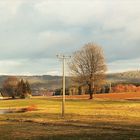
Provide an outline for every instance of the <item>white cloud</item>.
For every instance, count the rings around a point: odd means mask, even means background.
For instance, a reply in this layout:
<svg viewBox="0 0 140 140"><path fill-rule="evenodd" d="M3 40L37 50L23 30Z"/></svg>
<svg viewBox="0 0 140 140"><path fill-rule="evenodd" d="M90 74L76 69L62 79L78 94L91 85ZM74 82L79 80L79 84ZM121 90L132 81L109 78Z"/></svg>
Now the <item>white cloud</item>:
<svg viewBox="0 0 140 140"><path fill-rule="evenodd" d="M13 1L9 0L1 0L0 3L0 9L1 21L0 19L1 23L3 21L4 22L8 21L13 18L14 18L14 17L17 13L18 9L22 3L25 1L21 0L11 0Z"/></svg>
<svg viewBox="0 0 140 140"><path fill-rule="evenodd" d="M139 58L140 46L139 48L140 40L139 38L140 34L140 15L139 0L119 0L115 1L111 0L46 0L0 0L0 39L1 37L0 46L0 58L1 60L0 65L2 68L0 72L13 73L52 73L58 73L55 71L61 71L56 66L57 62L54 58L57 53L62 53L69 54L78 49L82 47L85 43L90 42L94 42L102 46L105 52L108 63L113 62L116 66L116 61L129 61L134 58L137 64L133 66L126 63L118 67L109 67L109 70L119 69L119 67L122 67L122 69L130 68L135 68L139 61L135 58Z"/></svg>
<svg viewBox="0 0 140 140"><path fill-rule="evenodd" d="M66 32L62 31L61 32L59 31L47 31L45 32L41 32L39 35L39 40L42 41L46 41L46 44L51 47L52 46L56 46L62 43L63 41L64 45L66 43L71 43L69 42L73 41L73 39L71 33Z"/></svg>
<svg viewBox="0 0 140 140"><path fill-rule="evenodd" d="M139 61L140 63L140 58L136 59L134 59L120 60L109 63L108 64L108 69L109 67L108 73L112 72L110 73L114 72L112 73L117 72L121 72L133 70L140 70L140 65Z"/></svg>

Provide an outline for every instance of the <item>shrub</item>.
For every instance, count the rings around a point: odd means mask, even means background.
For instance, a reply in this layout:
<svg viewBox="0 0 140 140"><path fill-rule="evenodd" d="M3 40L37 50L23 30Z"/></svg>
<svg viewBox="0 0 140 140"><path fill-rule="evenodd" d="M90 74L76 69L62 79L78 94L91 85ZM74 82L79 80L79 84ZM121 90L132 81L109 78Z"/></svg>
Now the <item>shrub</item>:
<svg viewBox="0 0 140 140"><path fill-rule="evenodd" d="M112 86L112 91L117 93L124 92L140 92L140 86L136 86L132 84L125 85L121 84L119 84L117 85L113 87Z"/></svg>

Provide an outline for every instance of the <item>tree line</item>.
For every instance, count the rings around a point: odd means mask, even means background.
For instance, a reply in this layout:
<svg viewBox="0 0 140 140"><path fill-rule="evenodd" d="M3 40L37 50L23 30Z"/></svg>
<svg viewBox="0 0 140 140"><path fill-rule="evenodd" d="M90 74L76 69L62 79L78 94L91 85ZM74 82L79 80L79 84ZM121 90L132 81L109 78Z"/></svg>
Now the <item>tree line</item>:
<svg viewBox="0 0 140 140"><path fill-rule="evenodd" d="M20 79L22 80L20 80L13 76L12 76L10 77L9 77L5 80L3 84L2 91L1 91L3 96L5 96L12 97L13 99L17 97L20 98L29 98L32 94L31 88L29 82L26 80Z"/></svg>

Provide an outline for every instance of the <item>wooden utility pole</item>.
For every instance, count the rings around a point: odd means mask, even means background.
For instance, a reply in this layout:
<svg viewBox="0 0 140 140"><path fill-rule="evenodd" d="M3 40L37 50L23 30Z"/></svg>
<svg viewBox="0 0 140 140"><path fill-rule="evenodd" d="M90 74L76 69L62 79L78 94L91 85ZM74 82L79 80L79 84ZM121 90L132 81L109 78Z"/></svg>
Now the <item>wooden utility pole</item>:
<svg viewBox="0 0 140 140"><path fill-rule="evenodd" d="M109 92L112 93L112 83L110 81L109 86Z"/></svg>
<svg viewBox="0 0 140 140"><path fill-rule="evenodd" d="M64 119L65 115L65 94L66 88L65 84L66 86L65 73L65 63L66 59L68 59L72 56L58 55L57 54L57 58L61 59L63 62L62 68L63 78L63 85L62 83L63 88L62 99L62 116Z"/></svg>

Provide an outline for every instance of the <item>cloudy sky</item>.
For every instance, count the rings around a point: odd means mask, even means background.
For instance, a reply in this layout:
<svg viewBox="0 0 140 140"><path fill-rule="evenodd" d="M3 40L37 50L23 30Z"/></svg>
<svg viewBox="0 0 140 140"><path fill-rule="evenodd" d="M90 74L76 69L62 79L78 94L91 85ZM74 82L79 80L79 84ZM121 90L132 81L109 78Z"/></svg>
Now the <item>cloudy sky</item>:
<svg viewBox="0 0 140 140"><path fill-rule="evenodd" d="M85 43L89 42L93 42L101 46L105 53L106 61L108 65L108 72L117 72L136 69L140 69L140 0L68 0L0 0L0 74L44 74L61 75L61 62L56 58L56 54L62 53L68 55L77 50L81 48Z"/></svg>

